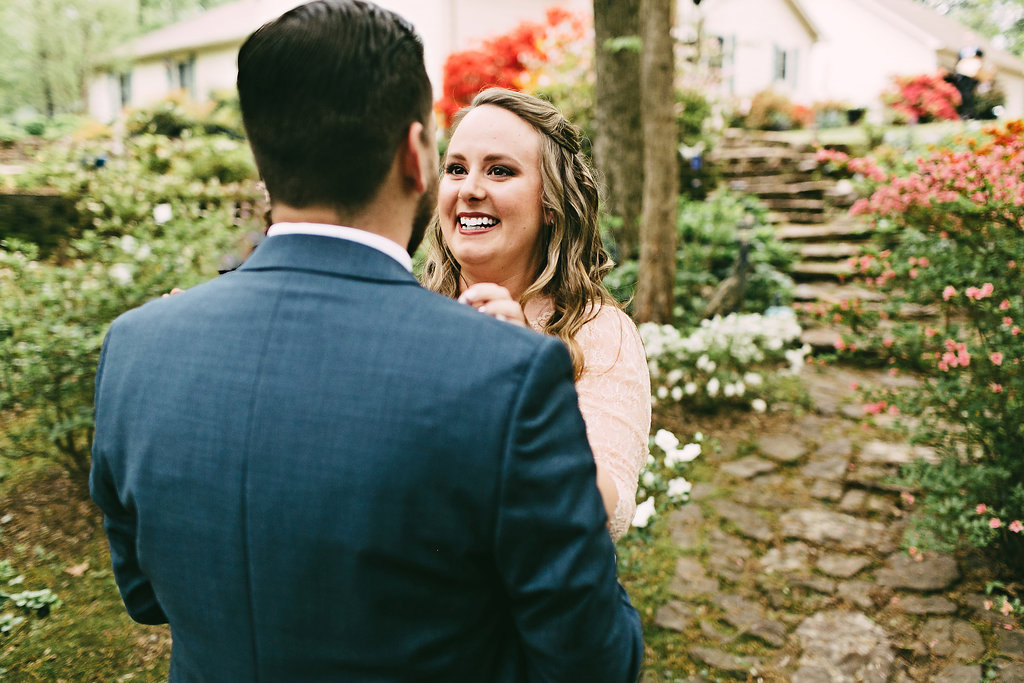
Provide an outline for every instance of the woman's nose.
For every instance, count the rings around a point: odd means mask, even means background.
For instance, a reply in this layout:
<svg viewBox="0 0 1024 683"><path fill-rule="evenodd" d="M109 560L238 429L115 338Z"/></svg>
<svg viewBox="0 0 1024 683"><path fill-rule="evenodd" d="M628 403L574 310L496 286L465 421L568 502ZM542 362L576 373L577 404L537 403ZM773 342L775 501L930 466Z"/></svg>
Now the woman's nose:
<svg viewBox="0 0 1024 683"><path fill-rule="evenodd" d="M464 200L478 200L483 199L486 194L482 180L479 174L475 173L468 173L460 185L459 197Z"/></svg>

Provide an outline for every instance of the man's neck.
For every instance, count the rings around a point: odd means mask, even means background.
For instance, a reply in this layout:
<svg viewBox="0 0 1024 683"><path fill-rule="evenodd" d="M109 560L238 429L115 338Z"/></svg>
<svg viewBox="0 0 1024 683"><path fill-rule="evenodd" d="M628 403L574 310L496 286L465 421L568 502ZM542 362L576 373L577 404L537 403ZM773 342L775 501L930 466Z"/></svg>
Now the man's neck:
<svg viewBox="0 0 1024 683"><path fill-rule="evenodd" d="M369 210L349 215L342 215L332 207L318 206L298 208L278 203L274 203L271 210L271 223L311 223L351 227L382 236L396 243L404 249L408 245L411 235L411 227L395 220L393 216L382 216L380 211Z"/></svg>

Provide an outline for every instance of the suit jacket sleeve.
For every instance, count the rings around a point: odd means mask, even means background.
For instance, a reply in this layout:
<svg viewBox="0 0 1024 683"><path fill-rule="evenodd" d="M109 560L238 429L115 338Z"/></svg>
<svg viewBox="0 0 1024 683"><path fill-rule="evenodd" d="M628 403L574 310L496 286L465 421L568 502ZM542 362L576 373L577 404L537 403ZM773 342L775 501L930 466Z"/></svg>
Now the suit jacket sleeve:
<svg viewBox="0 0 1024 683"><path fill-rule="evenodd" d="M101 358L97 372L94 402L96 429L92 452L92 464L89 483L91 496L104 514L104 527L109 543L114 575L128 614L137 622L145 624L158 624L167 623L167 618L159 604L150 582L141 570L135 541L137 521L134 511L123 503L116 484L115 465L112 461L112 453L107 453L111 436L107 431L111 423L104 412L112 409L102 400L102 383L104 364L112 333L108 333L101 354Z"/></svg>
<svg viewBox="0 0 1024 683"><path fill-rule="evenodd" d="M605 526L606 517L596 483L596 470L577 403L568 353L560 343L552 339L533 360L511 415L495 534L495 557L524 650L531 681L636 681L644 650L640 622L617 578L615 550Z"/></svg>

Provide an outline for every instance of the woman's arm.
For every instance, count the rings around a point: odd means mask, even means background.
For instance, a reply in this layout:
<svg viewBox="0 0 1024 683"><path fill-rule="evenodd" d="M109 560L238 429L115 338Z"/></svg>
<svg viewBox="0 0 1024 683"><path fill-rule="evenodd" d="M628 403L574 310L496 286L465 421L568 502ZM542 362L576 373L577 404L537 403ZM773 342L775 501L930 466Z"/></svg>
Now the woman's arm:
<svg viewBox="0 0 1024 683"><path fill-rule="evenodd" d="M586 424L588 438L597 466L597 483L608 515L610 533L616 540L628 531L636 505L635 500L640 470L647 458L651 415L650 380L645 352L635 325L623 311L610 306L603 306L595 319L587 323L575 336L584 354L584 372L576 384L580 409Z"/></svg>

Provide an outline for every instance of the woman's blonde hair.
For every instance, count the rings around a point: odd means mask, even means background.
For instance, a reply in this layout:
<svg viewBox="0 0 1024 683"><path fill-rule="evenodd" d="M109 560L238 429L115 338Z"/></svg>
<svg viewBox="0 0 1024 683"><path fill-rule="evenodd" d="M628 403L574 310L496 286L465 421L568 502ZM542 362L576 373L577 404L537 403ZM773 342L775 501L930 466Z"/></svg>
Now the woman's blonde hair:
<svg viewBox="0 0 1024 683"><path fill-rule="evenodd" d="M451 130L453 134L467 113L477 107L488 105L500 107L520 117L541 133L542 208L546 222L541 231L541 262L535 279L519 299L522 306L537 295L548 295L554 303L554 313L544 326L546 333L559 337L566 343L573 361L575 377L579 378L583 370L582 352L574 337L583 325L594 317L601 305L618 305L603 284L603 278L614 265L603 246L598 225L599 192L592 169L581 151L581 133L554 106L545 101L523 93L496 88L480 92L470 105L456 115ZM459 295L461 268L445 242L436 216L429 230L430 237L424 271L424 287L454 298Z"/></svg>

